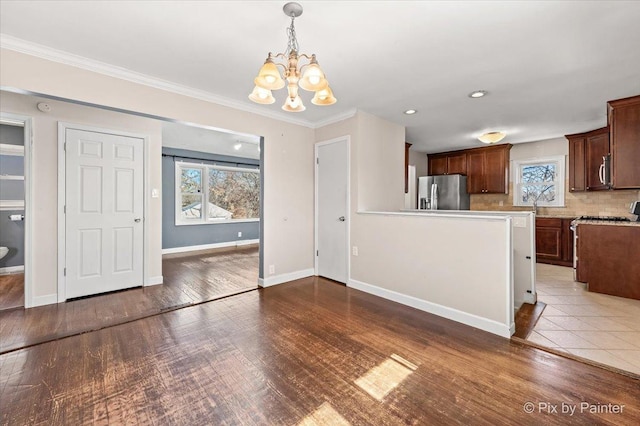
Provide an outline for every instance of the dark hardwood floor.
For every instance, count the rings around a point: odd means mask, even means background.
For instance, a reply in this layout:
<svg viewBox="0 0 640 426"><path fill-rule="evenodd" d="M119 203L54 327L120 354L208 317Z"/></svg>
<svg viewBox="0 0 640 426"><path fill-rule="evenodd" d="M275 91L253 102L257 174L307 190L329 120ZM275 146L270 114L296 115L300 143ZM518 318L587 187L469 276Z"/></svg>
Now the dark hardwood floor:
<svg viewBox="0 0 640 426"><path fill-rule="evenodd" d="M172 255L163 257L163 270L164 284L138 288L61 303L28 309L16 309L8 311L0 311L0 353L6 352L48 341L124 323L164 312L257 288L258 272L258 248L254 246L246 248L205 253Z"/></svg>
<svg viewBox="0 0 640 426"><path fill-rule="evenodd" d="M535 304L523 303L519 310L516 312L515 319L515 330L514 336L525 340L534 328L546 306L546 304L542 302L538 302Z"/></svg>
<svg viewBox="0 0 640 426"><path fill-rule="evenodd" d="M24 274L20 273L16 274L0 275L0 311L24 306Z"/></svg>
<svg viewBox="0 0 640 426"><path fill-rule="evenodd" d="M352 424L356 425L435 424L582 424L640 425L640 381L548 353L319 278L307 278L290 283L262 289L27 348L0 356L0 411L2 424L140 424L237 425ZM562 407L575 407L573 414L562 412Z"/></svg>

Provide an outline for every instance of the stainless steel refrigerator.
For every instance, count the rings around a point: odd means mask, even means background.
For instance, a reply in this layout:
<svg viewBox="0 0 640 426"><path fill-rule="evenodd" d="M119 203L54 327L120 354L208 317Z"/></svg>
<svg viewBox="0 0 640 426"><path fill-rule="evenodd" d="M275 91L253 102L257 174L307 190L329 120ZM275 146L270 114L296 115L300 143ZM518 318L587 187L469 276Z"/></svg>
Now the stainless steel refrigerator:
<svg viewBox="0 0 640 426"><path fill-rule="evenodd" d="M470 198L467 192L467 177L458 174L452 175L439 175L419 177L418 204L418 208L422 210L470 210Z"/></svg>

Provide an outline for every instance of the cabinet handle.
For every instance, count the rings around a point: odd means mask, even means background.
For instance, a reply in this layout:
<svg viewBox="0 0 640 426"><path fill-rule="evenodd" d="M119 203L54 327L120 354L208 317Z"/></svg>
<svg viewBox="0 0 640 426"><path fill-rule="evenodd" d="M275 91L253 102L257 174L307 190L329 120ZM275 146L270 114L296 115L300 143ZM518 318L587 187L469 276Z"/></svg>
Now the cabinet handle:
<svg viewBox="0 0 640 426"><path fill-rule="evenodd" d="M576 189L572 187L571 190L572 191L574 191Z"/></svg>

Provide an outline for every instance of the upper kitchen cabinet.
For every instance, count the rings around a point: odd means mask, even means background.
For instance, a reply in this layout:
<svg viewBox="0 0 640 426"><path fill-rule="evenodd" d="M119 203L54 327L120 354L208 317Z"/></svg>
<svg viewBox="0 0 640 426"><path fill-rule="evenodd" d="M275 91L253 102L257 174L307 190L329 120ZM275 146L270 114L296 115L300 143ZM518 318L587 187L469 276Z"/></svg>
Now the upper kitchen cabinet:
<svg viewBox="0 0 640 426"><path fill-rule="evenodd" d="M509 170L509 152L512 146L511 144L503 144L501 145L479 148L467 150L467 190L469 194L476 194L497 193L508 194Z"/></svg>
<svg viewBox="0 0 640 426"><path fill-rule="evenodd" d="M452 153L447 156L447 174L458 174L467 175L467 153Z"/></svg>
<svg viewBox="0 0 640 426"><path fill-rule="evenodd" d="M432 154L428 155L428 175L439 175L458 174L467 175L467 155L466 151L455 151L441 154Z"/></svg>
<svg viewBox="0 0 640 426"><path fill-rule="evenodd" d="M640 96L632 97L608 102L608 120L610 132L611 156L611 184L614 189L629 189L640 188Z"/></svg>
<svg viewBox="0 0 640 426"><path fill-rule="evenodd" d="M609 129L605 127L589 132L564 136L569 140L569 189L571 192L603 190L609 189L608 181L608 177L604 175L606 169L604 165L605 161L609 154Z"/></svg>
<svg viewBox="0 0 640 426"><path fill-rule="evenodd" d="M446 154L428 154L428 175L442 175L447 174L447 159Z"/></svg>

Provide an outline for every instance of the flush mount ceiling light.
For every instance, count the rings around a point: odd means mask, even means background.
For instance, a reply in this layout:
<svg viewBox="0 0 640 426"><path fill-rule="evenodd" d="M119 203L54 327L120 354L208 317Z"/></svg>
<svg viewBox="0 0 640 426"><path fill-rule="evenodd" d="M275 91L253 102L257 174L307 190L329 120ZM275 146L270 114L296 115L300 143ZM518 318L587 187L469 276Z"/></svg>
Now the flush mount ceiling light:
<svg viewBox="0 0 640 426"><path fill-rule="evenodd" d="M480 98L485 96L489 93L487 91L483 90L476 90L478 91L471 92L468 96L471 98Z"/></svg>
<svg viewBox="0 0 640 426"><path fill-rule="evenodd" d="M485 133L478 137L478 138L481 142L489 144L496 143L500 141L506 137L506 133L497 131L493 132L491 132Z"/></svg>
<svg viewBox="0 0 640 426"><path fill-rule="evenodd" d="M271 104L275 102L271 91L284 88L286 79L288 95L282 109L291 112L300 112L306 109L298 93L298 88L315 92L312 103L319 106L332 105L337 101L330 88L323 72L319 66L315 55L300 54L293 21L302 14L303 10L301 5L293 1L284 5L283 10L285 14L291 18L291 25L287 28L288 44L285 52L274 55L270 52L265 62L254 81L255 85L253 92L249 95L249 99L259 104ZM309 62L303 65L298 62L303 58ZM278 66L282 68L282 77L278 69Z"/></svg>
<svg viewBox="0 0 640 426"><path fill-rule="evenodd" d="M417 113L417 110L413 109L409 109L409 110L404 111L404 114L408 115L412 115Z"/></svg>

